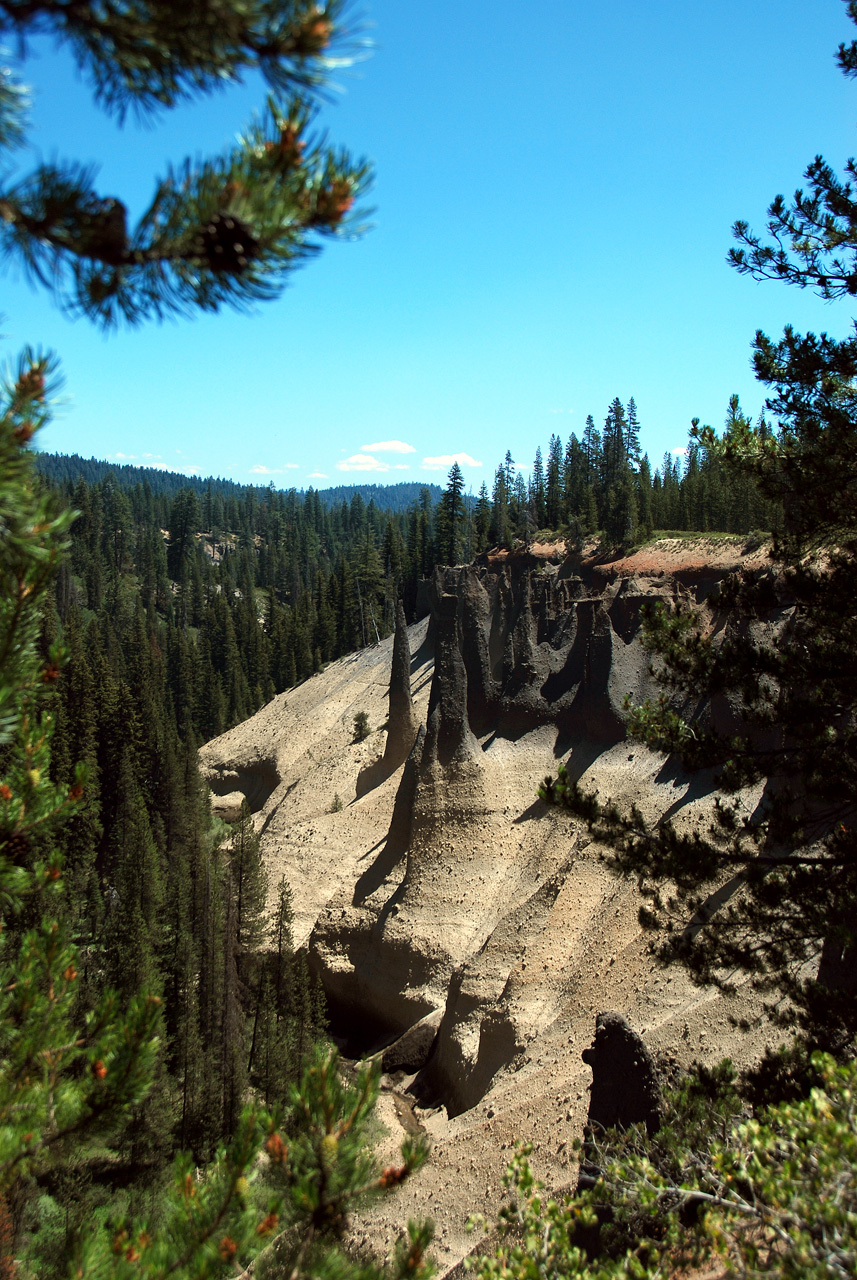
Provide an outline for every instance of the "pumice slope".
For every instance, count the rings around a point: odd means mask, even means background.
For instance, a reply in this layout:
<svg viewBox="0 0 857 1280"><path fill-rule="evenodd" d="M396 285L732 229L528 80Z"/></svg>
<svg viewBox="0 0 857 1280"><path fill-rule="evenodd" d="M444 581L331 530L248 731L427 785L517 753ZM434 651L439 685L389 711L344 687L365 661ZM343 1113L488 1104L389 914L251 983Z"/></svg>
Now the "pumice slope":
<svg viewBox="0 0 857 1280"><path fill-rule="evenodd" d="M741 1065L757 1057L771 1036L754 996L739 992L729 1000L655 964L636 918L641 901L634 883L614 877L582 824L536 799L537 784L561 761L589 788L639 807L654 820L668 811L678 823L703 821L710 804L710 780L686 778L674 763L624 739L623 698L653 691L648 658L639 641L640 609L645 601L688 602L701 609L722 574L740 563L750 571L764 564L764 551L745 554L739 544L676 541L608 562L527 554L438 571L423 593L424 618L394 638L330 665L200 751L216 809L229 816L245 795L254 814L272 887L285 874L294 895L296 944L306 946L328 994L334 1032L350 1055L388 1050L382 1113L394 1149L404 1128L418 1125L432 1138L433 1156L421 1173L363 1219L356 1236L384 1251L410 1216L431 1216L439 1227L434 1253L446 1272L474 1246L464 1227L470 1212L493 1213L501 1202L501 1176L516 1141L533 1142L535 1170L552 1185L573 1185L578 1172L570 1151L586 1120L591 1072L580 1056L592 1044L597 1014L615 1010L642 1036L649 1050L681 1064L730 1056ZM354 741L353 716L362 709L369 715L370 737ZM706 716L729 717L727 705L700 709ZM749 1019L755 1029L738 1033L734 1020Z"/></svg>

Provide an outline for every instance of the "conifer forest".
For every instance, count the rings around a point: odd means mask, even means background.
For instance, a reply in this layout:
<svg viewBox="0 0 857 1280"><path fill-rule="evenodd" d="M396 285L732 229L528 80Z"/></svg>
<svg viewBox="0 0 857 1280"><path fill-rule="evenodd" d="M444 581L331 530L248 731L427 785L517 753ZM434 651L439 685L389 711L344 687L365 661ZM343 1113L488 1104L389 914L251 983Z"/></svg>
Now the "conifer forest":
<svg viewBox="0 0 857 1280"><path fill-rule="evenodd" d="M782 605L783 634L751 626L722 645L683 610L650 609L642 628L665 693L658 703L627 701L629 737L716 781L713 825L690 835L598 801L559 767L531 802L587 826L612 873L638 885L659 961L724 990L738 972L771 999L770 1023L790 1039L750 1071L696 1064L667 1088L657 1124L585 1132L577 1191L543 1196L523 1144L510 1156L507 1205L471 1266L483 1280L649 1277L683 1274L820 1277L857 1273L855 1066L855 638L857 343L787 330L779 343L756 334L753 368L768 397L755 420L731 396L715 429L694 419L686 447L650 460L644 406L617 396L568 436L535 441L533 458L495 457L492 478L473 493L455 461L442 484L345 485L301 491L122 465L37 448L61 379L59 358L34 346L21 349L0 383L0 1280L242 1277L343 1280L429 1280L433 1269L429 1212L410 1223L387 1258L348 1247L348 1227L364 1203L391 1194L432 1158L424 1138L408 1133L393 1164L374 1163L379 1065L343 1063L334 1050L323 988L293 936L292 886L269 875L249 807L229 825L213 814L198 749L337 661L393 635L401 601L408 624L424 616L428 581L439 567L526 560L535 543L563 544L562 555L602 564L664 537L726 538L769 551L769 563L722 586L717 603L747 623ZM0 0L0 35L23 48L46 33L67 45L105 112L166 111L250 70L265 82L266 108L230 150L169 171L137 226L83 165L41 161L15 181L0 173L0 250L62 309L101 330L270 302L329 241L359 235L372 167L310 131L346 23L342 1L284 0L65 4L47 0ZM778 196L768 211L769 244L739 221L730 261L739 273L809 288L830 302L857 294L857 211L851 186L817 157L792 205ZM0 70L0 151L6 161L26 137L26 92L5 67ZM727 734L683 720L677 694L722 695L736 714ZM710 930L703 904L728 874L743 890ZM734 795L763 780L772 786L745 820ZM857 77L857 43L839 48L840 71ZM355 741L369 737L367 712L356 712Z"/></svg>

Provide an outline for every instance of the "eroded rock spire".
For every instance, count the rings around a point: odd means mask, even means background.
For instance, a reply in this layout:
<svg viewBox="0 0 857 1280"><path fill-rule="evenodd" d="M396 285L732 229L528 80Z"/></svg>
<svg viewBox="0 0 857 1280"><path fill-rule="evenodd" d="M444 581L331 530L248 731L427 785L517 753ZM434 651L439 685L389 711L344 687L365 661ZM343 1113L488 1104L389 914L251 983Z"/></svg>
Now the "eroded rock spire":
<svg viewBox="0 0 857 1280"><path fill-rule="evenodd" d="M389 713L386 745L383 759L385 774L392 773L406 760L414 744L418 727L411 691L410 672L411 657L404 609L400 599L397 604L389 693Z"/></svg>
<svg viewBox="0 0 857 1280"><path fill-rule="evenodd" d="M453 760L461 761L480 756L479 746L470 728L467 712L467 673L459 646L457 630L457 616L458 596L444 593L437 603L437 626L434 673L429 702L426 741L422 766L436 762L443 766L449 765Z"/></svg>

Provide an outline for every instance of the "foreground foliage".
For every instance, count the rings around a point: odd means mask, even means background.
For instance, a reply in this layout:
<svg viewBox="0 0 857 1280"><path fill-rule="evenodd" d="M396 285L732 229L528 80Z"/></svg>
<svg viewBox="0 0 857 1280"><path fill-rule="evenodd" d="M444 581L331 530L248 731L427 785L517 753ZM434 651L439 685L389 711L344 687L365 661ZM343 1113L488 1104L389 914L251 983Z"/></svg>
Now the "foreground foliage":
<svg viewBox="0 0 857 1280"><path fill-rule="evenodd" d="M40 1275L211 1277L232 1274L275 1235L292 1232L281 1248L292 1275L424 1275L429 1228L414 1226L388 1271L350 1264L338 1246L356 1200L404 1181L426 1156L422 1146L405 1144L400 1165L378 1173L367 1153L366 1129L377 1094L377 1075L366 1067L351 1086L343 1080L335 1055L319 1053L288 1092L286 1108L270 1116L262 1107L242 1110L208 1166L200 1167L190 1154L180 1155L165 1186L156 1178L142 1199L116 1193L124 1157L158 1108L164 1018L160 996L130 991L121 999L106 986L103 973L84 985L81 974L94 960L76 946L64 918L63 865L52 837L80 811L87 781L84 767L75 771L71 784L51 782L51 691L65 661L61 646L55 644L46 660L40 650L41 606L65 550L72 513L56 513L48 496L35 490L28 441L46 414L48 360L29 353L5 388L0 428L0 701L0 898L3 930L0 959L0 1262L5 1274ZM246 902L257 896L252 830L244 819L231 842L231 868ZM90 1213L75 1233L57 1228L51 1198L64 1188L70 1206L82 1198ZM238 923L227 936L239 964L251 946L251 916ZM108 1191L100 1197L84 1193L96 1177ZM129 886L118 904L128 912Z"/></svg>
<svg viewBox="0 0 857 1280"><path fill-rule="evenodd" d="M702 1149L687 1125L680 1122L675 1133L663 1129L650 1144L641 1132L603 1137L590 1150L601 1166L595 1186L575 1198L549 1197L531 1171L526 1147L517 1153L505 1177L512 1199L500 1217L501 1243L492 1253L474 1261L473 1269L482 1280L507 1280L511 1277L586 1277L590 1280L645 1279L671 1274L692 1263L723 1264L729 1275L807 1280L853 1275L857 1264L857 1064L837 1065L829 1056L817 1055L814 1065L822 1081L805 1100L778 1105L758 1118L731 1125ZM613 1233L613 1247L591 1255L599 1233Z"/></svg>
<svg viewBox="0 0 857 1280"><path fill-rule="evenodd" d="M32 38L46 33L69 45L100 106L122 120L130 111L146 117L259 72L270 90L265 115L252 121L235 147L220 156L184 161L157 180L151 204L131 228L123 200L97 191L94 171L75 161L54 160L0 186L0 252L18 261L71 312L83 314L106 328L229 305L239 307L278 296L292 270L318 251L324 237L339 234L353 219L352 206L371 180L369 166L312 134L313 99L336 65L348 60L350 40L342 28L342 0L263 0L240 4L230 0L187 0L179 6L156 0L100 6L55 4L48 0L5 0L0 6L0 32L25 48ZM19 146L26 137L26 94L10 73L4 71L0 99L0 148Z"/></svg>
<svg viewBox="0 0 857 1280"><path fill-rule="evenodd" d="M161 656L140 603L130 609L122 581L129 528L121 493L108 492L106 530L90 508L100 558L91 564L94 609L87 618L71 608L70 531L77 516L37 481L29 445L48 415L56 362L27 349L0 384L0 1273L4 1277L233 1276L273 1239L290 1276L423 1276L429 1228L413 1226L388 1268L352 1264L339 1246L357 1201L404 1181L425 1156L417 1144L404 1147L401 1164L379 1173L365 1151L378 1078L366 1068L348 1085L334 1054L313 1047L319 1018L305 1008L297 1019L289 1001L302 987L291 955L289 887L280 885L273 920L265 915L266 887L251 817L246 811L231 832L213 823L199 780L192 717L170 712L158 674ZM123 201L96 192L92 174L73 162L50 162L17 179L10 153L26 136L26 93L8 69L0 72L0 146L5 164L0 200L0 252L19 261L67 307L106 326L275 296L292 268L345 225L369 172L310 136L312 100L334 65L330 49L342 37L340 0L321 7L309 0L83 5L0 0L0 34L12 34L25 54L31 37L48 32L69 45L101 104L116 113L156 111L259 70L271 91L267 112L228 155L168 172L137 227L129 229ZM194 533L179 504L173 557L182 560ZM99 616L101 554L108 569L109 608L129 629ZM150 580L155 594L167 581L153 552Z"/></svg>

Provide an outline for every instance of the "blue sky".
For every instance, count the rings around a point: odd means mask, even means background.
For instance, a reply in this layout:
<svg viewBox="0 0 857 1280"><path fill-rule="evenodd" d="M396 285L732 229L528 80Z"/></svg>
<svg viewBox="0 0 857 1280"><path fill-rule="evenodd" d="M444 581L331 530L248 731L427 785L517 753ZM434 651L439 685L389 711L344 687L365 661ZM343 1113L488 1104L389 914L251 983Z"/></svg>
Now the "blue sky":
<svg viewBox="0 0 857 1280"><path fill-rule="evenodd" d="M691 417L719 425L732 391L754 415L763 401L749 365L750 343L757 327L776 335L786 323L843 334L849 314L786 286L742 279L725 265L732 221L741 216L761 230L771 197L794 190L808 161L819 152L838 168L854 150L855 88L834 67L835 48L854 33L841 0L647 0L544 0L538 7L504 0L368 0L353 7L375 45L371 57L337 79L343 90L321 113L332 141L370 158L376 167L373 227L359 242L332 244L297 274L280 299L245 316L229 312L104 336L82 321L70 321L8 268L0 281L6 355L27 341L52 347L63 358L67 398L41 447L283 486L444 479L455 456L475 492L508 450L525 470L552 434L581 433L588 413L600 427L613 396L637 399L643 442L654 462L685 443ZM241 87L161 118L155 129L120 128L93 108L67 57L42 46L22 67L35 96L31 141L39 154L100 162L99 190L141 211L167 161L228 145L263 99L257 85Z"/></svg>

